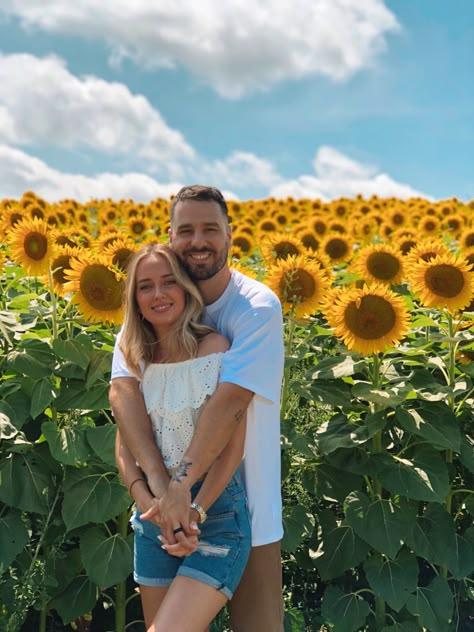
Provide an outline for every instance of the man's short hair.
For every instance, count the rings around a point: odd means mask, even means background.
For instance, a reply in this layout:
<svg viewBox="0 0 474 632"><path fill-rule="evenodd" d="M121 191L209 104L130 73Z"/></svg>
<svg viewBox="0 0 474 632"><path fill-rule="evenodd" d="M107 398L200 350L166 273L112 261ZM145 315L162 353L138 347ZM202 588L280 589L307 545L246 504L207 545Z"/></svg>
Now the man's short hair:
<svg viewBox="0 0 474 632"><path fill-rule="evenodd" d="M170 218L172 223L173 221L175 208L179 202L187 200L202 201L213 201L218 204L226 220L228 220L228 207L223 195L220 190L214 187L196 184L182 187L174 197L170 207Z"/></svg>

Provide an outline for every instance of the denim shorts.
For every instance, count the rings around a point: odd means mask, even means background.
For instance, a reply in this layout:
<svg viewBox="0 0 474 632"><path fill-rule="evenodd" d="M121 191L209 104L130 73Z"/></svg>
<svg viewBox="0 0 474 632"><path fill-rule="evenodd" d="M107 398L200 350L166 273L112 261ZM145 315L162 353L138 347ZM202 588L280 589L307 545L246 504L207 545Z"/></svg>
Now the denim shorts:
<svg viewBox="0 0 474 632"><path fill-rule="evenodd" d="M131 523L135 533L134 544L134 578L137 583L147 586L165 587L170 585L176 576L182 575L199 580L214 587L231 599L243 573L251 549L251 530L246 495L237 472L207 513L207 520L200 526L199 544L197 550L188 556L180 557L172 556L161 548L161 543L158 537L161 533L161 529L150 521L142 521L138 509L132 514ZM202 480L193 486L191 496L195 497L202 484Z"/></svg>

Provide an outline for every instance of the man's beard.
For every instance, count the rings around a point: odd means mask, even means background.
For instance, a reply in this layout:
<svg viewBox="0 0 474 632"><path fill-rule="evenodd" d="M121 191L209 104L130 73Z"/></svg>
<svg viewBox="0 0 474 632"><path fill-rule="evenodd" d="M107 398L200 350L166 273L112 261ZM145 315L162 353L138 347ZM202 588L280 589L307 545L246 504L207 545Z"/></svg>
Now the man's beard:
<svg viewBox="0 0 474 632"><path fill-rule="evenodd" d="M215 259L209 263L200 263L192 261L187 257L182 260L183 265L191 279L194 281L202 281L210 279L216 275L225 265L227 261L229 247L225 247L218 255L213 251L205 250L201 251L193 250L194 253L203 252L210 252L216 255L216 259Z"/></svg>

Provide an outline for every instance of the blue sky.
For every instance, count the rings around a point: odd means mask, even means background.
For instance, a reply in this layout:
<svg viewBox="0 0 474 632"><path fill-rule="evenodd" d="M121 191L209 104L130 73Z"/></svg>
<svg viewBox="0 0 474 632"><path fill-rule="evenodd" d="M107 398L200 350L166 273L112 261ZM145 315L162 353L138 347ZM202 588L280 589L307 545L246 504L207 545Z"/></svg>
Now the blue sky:
<svg viewBox="0 0 474 632"><path fill-rule="evenodd" d="M328 199L359 194L406 197L420 195L439 200L455 196L466 201L474 197L474 3L470 0L403 0L388 2L378 0L211 0L194 1L104 0L1 0L0 17L0 197L17 197L30 188L47 199L129 198L146 202L157 196L168 196L184 183L201 182L217 185L231 197L240 199L295 196Z"/></svg>

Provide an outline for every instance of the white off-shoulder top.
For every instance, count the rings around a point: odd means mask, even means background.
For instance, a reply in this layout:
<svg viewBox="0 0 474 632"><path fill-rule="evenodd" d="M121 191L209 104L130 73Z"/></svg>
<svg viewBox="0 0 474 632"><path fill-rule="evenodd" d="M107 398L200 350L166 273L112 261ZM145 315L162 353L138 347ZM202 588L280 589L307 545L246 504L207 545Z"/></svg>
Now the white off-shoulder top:
<svg viewBox="0 0 474 632"><path fill-rule="evenodd" d="M221 352L176 363L162 364L151 364L146 367L142 378L141 387L147 410L150 416L157 445L161 452L164 464L171 476L180 462L191 441L196 423L207 400L217 387L223 353Z"/></svg>

